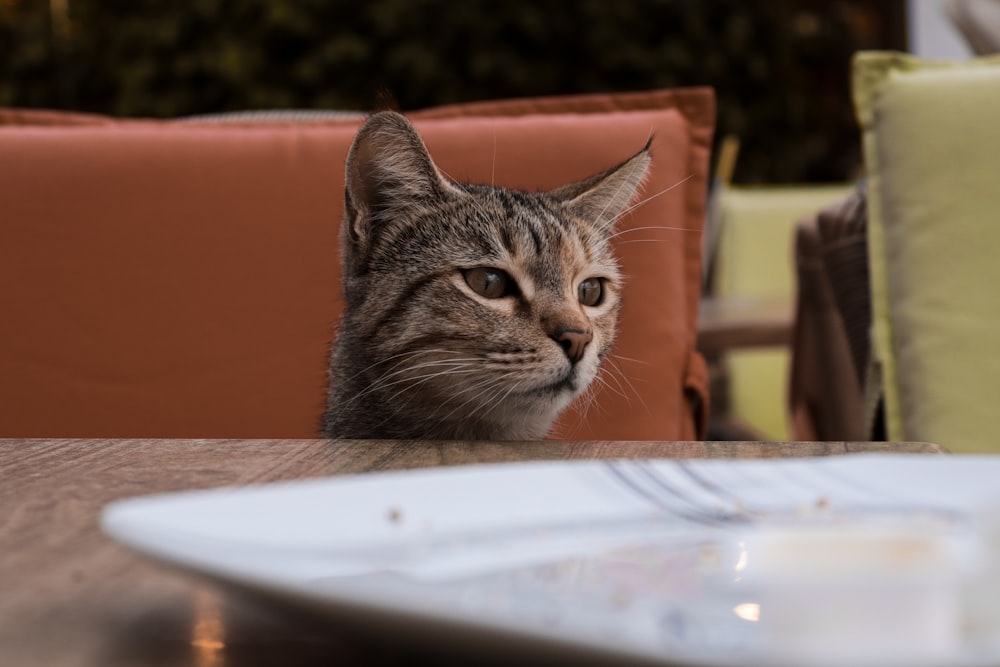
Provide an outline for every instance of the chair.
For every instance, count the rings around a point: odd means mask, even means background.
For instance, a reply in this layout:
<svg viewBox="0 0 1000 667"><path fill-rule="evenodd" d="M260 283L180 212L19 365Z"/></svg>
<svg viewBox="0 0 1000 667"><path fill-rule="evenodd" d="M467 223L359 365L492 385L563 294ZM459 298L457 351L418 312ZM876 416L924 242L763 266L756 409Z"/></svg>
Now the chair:
<svg viewBox="0 0 1000 667"><path fill-rule="evenodd" d="M882 394L888 439L936 442L955 452L1000 452L1000 430L996 425L996 396L1000 394L1000 358L996 345L1000 316L1000 296L995 287L1000 281L1000 229L995 222L1000 200L996 177L1000 152L1000 58L982 58L963 63L927 62L899 53L861 53L854 62L854 96L861 127L868 180L866 244L871 291L872 361L865 374L868 396ZM856 370L860 343L847 341ZM866 399L865 421L871 421L873 401ZM801 393L791 404L801 407L805 399Z"/></svg>
<svg viewBox="0 0 1000 667"><path fill-rule="evenodd" d="M793 438L799 440L867 440L875 437L878 395L866 401L866 388L869 380L871 311L867 243L867 186L862 182L852 192L812 214L803 217L797 224L795 249L796 283L795 322L791 345L791 369L788 388L788 405Z"/></svg>
<svg viewBox="0 0 1000 667"><path fill-rule="evenodd" d="M0 109L0 419L0 435L11 437L316 437L324 403L329 344L341 309L337 247L346 154L360 120L356 118L248 118L177 121L121 120L95 115ZM648 200L623 220L617 248L627 278L618 345L592 411L567 413L553 437L570 439L695 440L704 433L708 408L706 369L695 347L707 167L714 122L713 95L707 88L630 94L530 99L440 107L410 114L442 169L455 178L532 189L561 185L611 166L637 150L654 133L654 164L645 192Z"/></svg>
<svg viewBox="0 0 1000 667"><path fill-rule="evenodd" d="M723 379L713 391L717 416L723 409L730 419L757 438L787 440L790 435L786 402L790 362L790 350L787 329L791 328L795 279L793 255L796 222L804 215L850 192L850 186L841 184L815 185L795 184L776 186L719 186L713 197L714 220L718 242L710 284L711 306L732 311L742 310L747 319L754 318L761 322L780 321L785 322L786 334L778 341L750 341L726 351L718 360Z"/></svg>

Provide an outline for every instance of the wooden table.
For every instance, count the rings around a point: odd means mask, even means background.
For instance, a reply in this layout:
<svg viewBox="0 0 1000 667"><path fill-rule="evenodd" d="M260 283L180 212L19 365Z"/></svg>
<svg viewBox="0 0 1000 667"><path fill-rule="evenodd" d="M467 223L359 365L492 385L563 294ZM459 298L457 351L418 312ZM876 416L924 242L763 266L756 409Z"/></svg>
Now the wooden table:
<svg viewBox="0 0 1000 667"><path fill-rule="evenodd" d="M817 456L859 451L940 452L935 445L915 443L764 443L741 442L615 443L455 443L295 440L21 440L0 440L0 665L5 667L136 666L240 667L249 666L440 664L443 655L392 644L384 638L359 638L353 629L332 627L272 606L256 604L222 592L207 583L164 568L115 544L98 530L98 516L110 500L144 494L382 470L471 463L555 459L672 457L676 458Z"/></svg>

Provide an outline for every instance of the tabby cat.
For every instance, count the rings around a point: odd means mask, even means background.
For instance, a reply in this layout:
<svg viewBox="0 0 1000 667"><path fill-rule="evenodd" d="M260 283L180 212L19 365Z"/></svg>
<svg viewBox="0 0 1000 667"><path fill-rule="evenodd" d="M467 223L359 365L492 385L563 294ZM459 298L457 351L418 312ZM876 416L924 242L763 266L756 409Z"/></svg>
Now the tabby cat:
<svg viewBox="0 0 1000 667"><path fill-rule="evenodd" d="M344 216L341 234L345 307L332 356L328 407L322 425L323 436L336 438L533 440L544 437L560 411L591 384L613 343L620 304L621 278L609 245L614 225L637 191L650 163L649 144L625 162L590 178L546 192L527 192L453 182L442 175L413 126L398 112L374 113L361 127L348 156Z"/></svg>

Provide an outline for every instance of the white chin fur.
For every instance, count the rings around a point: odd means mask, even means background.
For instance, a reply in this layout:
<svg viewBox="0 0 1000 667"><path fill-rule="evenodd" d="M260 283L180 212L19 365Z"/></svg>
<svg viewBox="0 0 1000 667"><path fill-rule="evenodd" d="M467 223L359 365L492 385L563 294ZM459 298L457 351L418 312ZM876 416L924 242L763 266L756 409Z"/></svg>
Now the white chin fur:
<svg viewBox="0 0 1000 667"><path fill-rule="evenodd" d="M511 439L524 440L531 440L544 438L561 412L568 407L573 400L587 389L595 374L595 370L588 368L579 370L578 382L576 391L563 391L558 393L539 396L531 411L527 412L522 409L505 414L502 418L506 425L506 429L510 435Z"/></svg>

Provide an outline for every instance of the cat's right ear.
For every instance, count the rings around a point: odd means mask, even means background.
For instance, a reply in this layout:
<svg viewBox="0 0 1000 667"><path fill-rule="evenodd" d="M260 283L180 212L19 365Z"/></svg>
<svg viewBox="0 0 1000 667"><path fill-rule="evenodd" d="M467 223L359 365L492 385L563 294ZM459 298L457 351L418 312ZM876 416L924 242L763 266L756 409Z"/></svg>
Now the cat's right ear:
<svg viewBox="0 0 1000 667"><path fill-rule="evenodd" d="M630 203L637 193L646 178L651 161L651 148L653 137L651 136L643 148L631 157L615 167L586 179L551 191L550 195L563 201L569 211L580 218L589 222L604 233L609 233L620 215L627 211Z"/></svg>
<svg viewBox="0 0 1000 667"><path fill-rule="evenodd" d="M363 253L378 225L405 223L409 213L424 202L450 196L461 192L443 176L434 164L421 138L407 119L397 112L382 111L370 116L360 129L349 152L346 168L345 219L346 231L353 246Z"/></svg>

